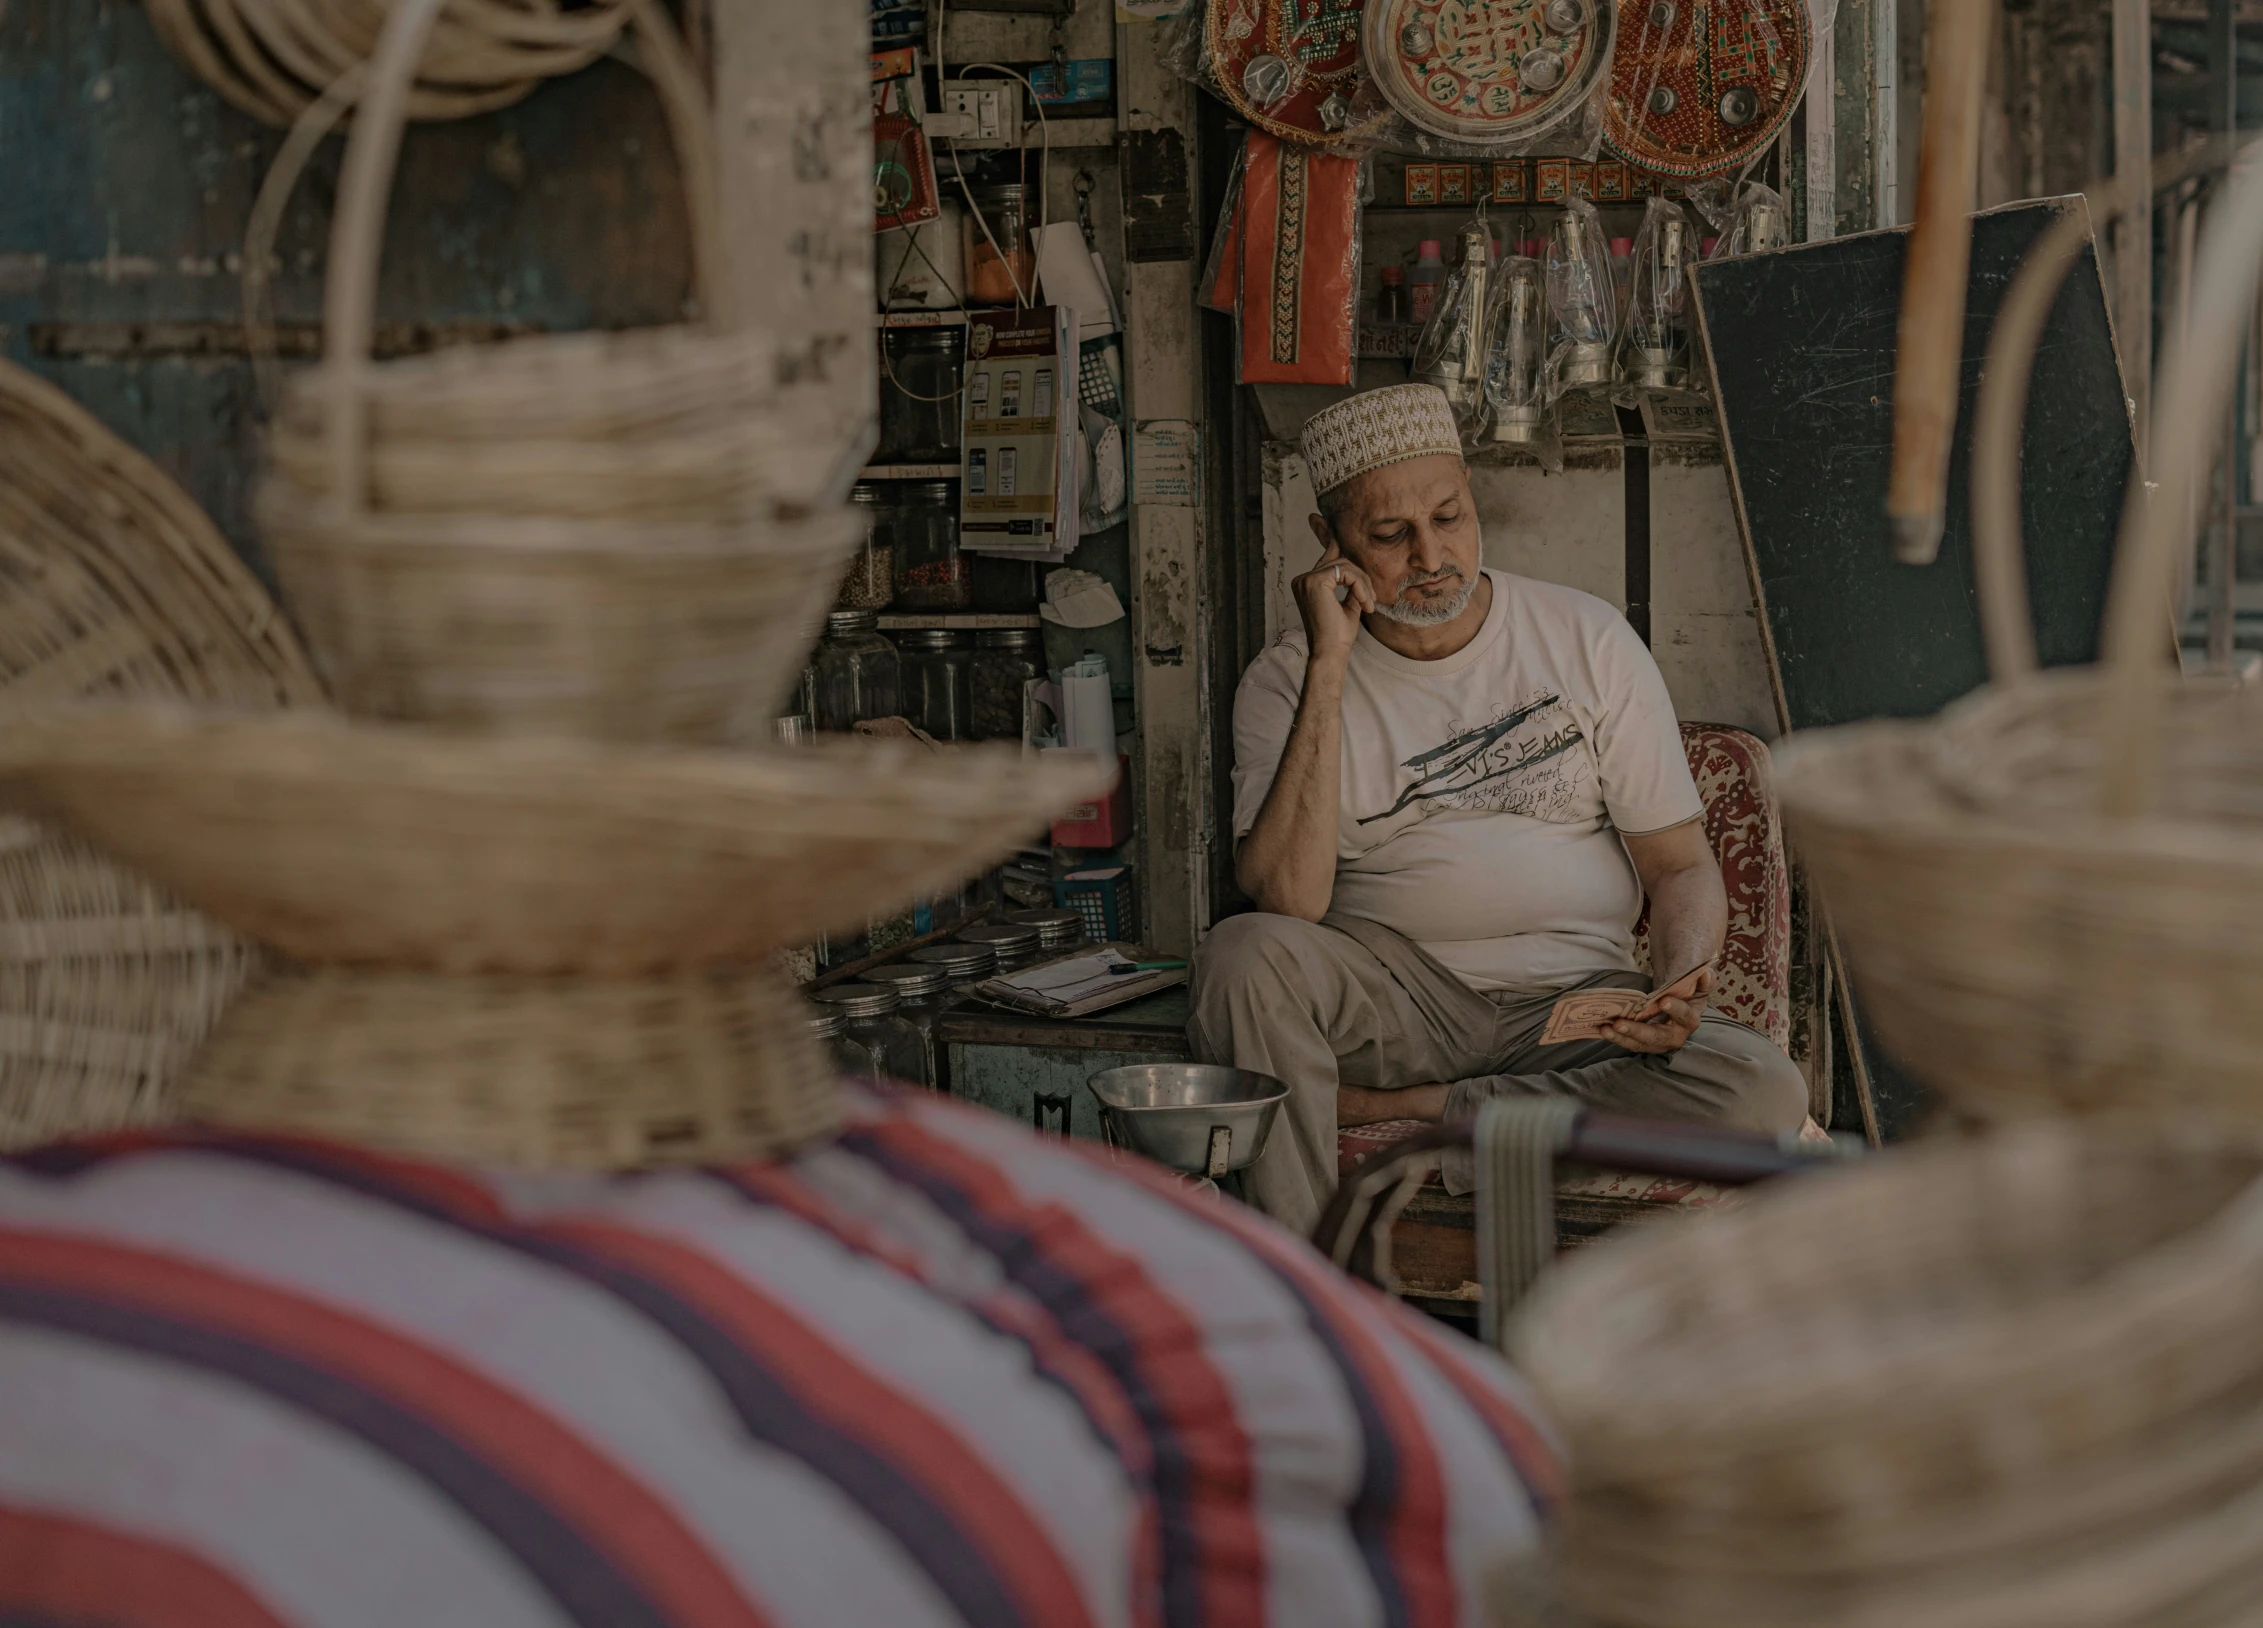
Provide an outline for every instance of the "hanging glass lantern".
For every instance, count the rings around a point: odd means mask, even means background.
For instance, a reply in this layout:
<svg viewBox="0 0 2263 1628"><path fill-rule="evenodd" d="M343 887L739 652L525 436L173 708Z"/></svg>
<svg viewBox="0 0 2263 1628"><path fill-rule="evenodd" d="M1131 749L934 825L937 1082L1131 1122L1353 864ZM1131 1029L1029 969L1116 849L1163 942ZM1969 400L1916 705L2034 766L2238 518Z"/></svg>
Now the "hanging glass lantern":
<svg viewBox="0 0 2263 1628"><path fill-rule="evenodd" d="M1644 220L1634 247L1629 305L1619 356L1620 377L1630 385L1660 389L1686 388L1689 381L1689 334L1686 317L1688 265L1692 259L1693 236L1687 215L1678 204L1657 196L1647 200Z"/></svg>
<svg viewBox="0 0 2263 1628"><path fill-rule="evenodd" d="M1491 438L1494 442L1528 445L1540 439L1547 404L1545 271L1540 261L1517 255L1506 260L1500 268L1488 342L1484 387L1492 418Z"/></svg>
<svg viewBox="0 0 2263 1628"><path fill-rule="evenodd" d="M1461 260L1439 292L1435 308L1417 343L1414 371L1417 379L1444 390L1467 437L1473 432L1484 405L1485 339L1491 281L1490 238L1482 226L1473 223L1461 232Z"/></svg>
<svg viewBox="0 0 2263 1628"><path fill-rule="evenodd" d="M1616 328L1615 293L1599 214L1591 202L1576 198L1567 200L1550 235L1546 271L1548 310L1555 339L1550 359L1551 395L1568 388L1608 384L1612 377L1611 345Z"/></svg>

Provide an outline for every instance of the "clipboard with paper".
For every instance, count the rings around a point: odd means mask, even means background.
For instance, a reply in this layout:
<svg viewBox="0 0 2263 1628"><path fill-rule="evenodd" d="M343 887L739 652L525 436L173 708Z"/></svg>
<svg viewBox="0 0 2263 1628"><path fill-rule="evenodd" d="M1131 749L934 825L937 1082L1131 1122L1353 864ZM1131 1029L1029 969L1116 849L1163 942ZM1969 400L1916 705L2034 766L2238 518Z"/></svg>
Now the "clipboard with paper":
<svg viewBox="0 0 2263 1628"><path fill-rule="evenodd" d="M977 983L973 992L992 1003L1037 1015L1057 1019L1076 1018L1122 1005L1185 982L1189 972L1185 961L1144 958L1139 946L1118 943L1085 948Z"/></svg>

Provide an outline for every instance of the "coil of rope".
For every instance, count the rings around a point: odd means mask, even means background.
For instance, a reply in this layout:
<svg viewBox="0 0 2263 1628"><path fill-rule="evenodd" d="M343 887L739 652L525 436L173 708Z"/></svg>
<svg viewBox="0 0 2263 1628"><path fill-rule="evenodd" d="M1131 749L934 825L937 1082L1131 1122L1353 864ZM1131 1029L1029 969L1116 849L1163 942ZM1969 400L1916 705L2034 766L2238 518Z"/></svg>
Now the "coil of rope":
<svg viewBox="0 0 2263 1628"><path fill-rule="evenodd" d="M391 8L389 0L145 0L158 34L187 66L232 105L272 125L290 126L369 59ZM629 0L597 0L577 6L556 0L451 0L423 55L407 112L414 121L448 120L495 109L519 100L546 79L578 71L614 48L634 8Z"/></svg>

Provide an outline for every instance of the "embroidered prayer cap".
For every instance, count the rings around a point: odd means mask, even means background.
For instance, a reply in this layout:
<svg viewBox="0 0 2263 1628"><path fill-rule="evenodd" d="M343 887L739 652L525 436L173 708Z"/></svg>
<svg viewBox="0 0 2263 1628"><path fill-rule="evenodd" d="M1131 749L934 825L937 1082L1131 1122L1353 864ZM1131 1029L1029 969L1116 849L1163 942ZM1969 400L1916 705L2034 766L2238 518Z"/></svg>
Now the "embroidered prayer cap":
<svg viewBox="0 0 2263 1628"><path fill-rule="evenodd" d="M1325 493L1364 473L1397 462L1428 455L1462 456L1460 437L1450 402L1443 391L1429 384L1411 383L1363 392L1332 405L1313 415L1302 430L1300 448L1316 493Z"/></svg>

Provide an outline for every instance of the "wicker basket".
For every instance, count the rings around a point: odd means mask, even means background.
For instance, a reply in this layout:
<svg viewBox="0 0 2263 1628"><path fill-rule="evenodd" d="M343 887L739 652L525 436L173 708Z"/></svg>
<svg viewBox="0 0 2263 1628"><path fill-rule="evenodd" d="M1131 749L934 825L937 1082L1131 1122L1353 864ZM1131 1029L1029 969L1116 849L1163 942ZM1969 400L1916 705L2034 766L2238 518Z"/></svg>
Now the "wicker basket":
<svg viewBox="0 0 2263 1628"><path fill-rule="evenodd" d="M368 361L385 210L410 73L443 0L402 0L387 22L349 145L330 247L323 365L294 383L273 431L271 465L255 506L289 604L339 702L355 714L520 734L572 733L609 739L752 745L768 739L863 526L842 502L852 470L845 456L811 456L812 435L778 385L774 342L730 327L540 337L383 365ZM728 292L714 213L712 136L698 83L660 7L639 2L635 21L677 141L703 291L711 306Z"/></svg>
<svg viewBox="0 0 2263 1628"><path fill-rule="evenodd" d="M43 380L0 362L0 698L9 709L76 696L167 697L251 707L319 703L320 687L282 616L199 508L155 466ZM0 1149L134 1122L156 1114L171 1077L258 963L257 948L71 836L16 817L0 819Z"/></svg>
<svg viewBox="0 0 2263 1628"><path fill-rule="evenodd" d="M305 1133L454 1161L547 1168L625 1168L771 1157L826 1133L838 1123L839 1099L829 1059L809 1037L804 1004L775 974L762 968L623 981L449 976L331 968L277 973L251 989L228 1013L193 1062L177 1093L184 1113L208 1124Z"/></svg>
<svg viewBox="0 0 2263 1628"><path fill-rule="evenodd" d="M80 707L0 721L0 802L64 822L240 930L301 960L458 972L646 976L741 960L848 928L1003 858L1062 809L1103 794L1109 774L1080 754L1022 755L1010 747L931 749L849 736L789 752L719 753L555 739L491 740L394 726L364 727L330 715L237 715L181 709Z"/></svg>
<svg viewBox="0 0 2263 1628"><path fill-rule="evenodd" d="M2190 487L2229 388L2231 348L2210 337L2172 360L2160 399L2150 463L2163 488L2149 506L2133 478L2098 669L2036 674L2018 538L2017 431L2035 341L2061 276L2088 235L2075 215L2045 234L2005 302L1984 379L1975 452L1975 557L1993 683L1927 723L1861 725L1797 736L1778 750L1786 827L1845 941L1858 988L1883 1040L1950 1101L1989 1115L2117 1105L2263 1119L2263 710L2263 696L2165 676L2161 660ZM2212 218L2191 332L2214 337L2243 323L2263 245L2263 166L2239 180L2223 216Z"/></svg>
<svg viewBox="0 0 2263 1628"><path fill-rule="evenodd" d="M1871 1166L1770 1190L1742 1209L1612 1243L1540 1286L1515 1333L1514 1350L1568 1434L1572 1475L1557 1570L1562 1589L1595 1623L1640 1628L2129 1628L2254 1622L2263 1595L2263 1146L2064 1120L1894 1155Z"/></svg>

